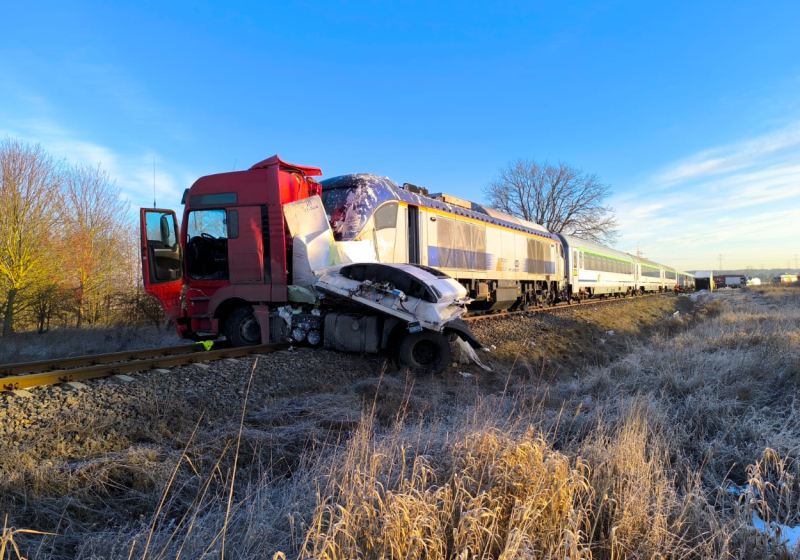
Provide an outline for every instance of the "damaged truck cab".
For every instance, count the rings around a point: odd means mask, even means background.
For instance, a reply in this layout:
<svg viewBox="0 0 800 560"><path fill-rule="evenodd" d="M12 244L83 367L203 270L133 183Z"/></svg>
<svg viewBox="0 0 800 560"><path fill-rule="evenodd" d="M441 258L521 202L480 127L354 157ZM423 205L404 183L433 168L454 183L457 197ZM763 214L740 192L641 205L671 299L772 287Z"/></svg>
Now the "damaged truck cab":
<svg viewBox="0 0 800 560"><path fill-rule="evenodd" d="M199 340L223 336L235 346L286 341L347 351L376 352L386 349L395 350L402 362L418 371L442 371L450 360L449 339L458 335L475 347L481 346L458 317L465 312L466 291L454 280L434 269L413 265L354 262L348 249L336 245L319 196L322 188L313 178L323 174L319 168L289 164L274 156L242 171L200 177L184 194L181 227L173 210L143 208L140 212L143 274L146 292L157 298L183 338ZM370 255L361 248L359 255Z"/></svg>

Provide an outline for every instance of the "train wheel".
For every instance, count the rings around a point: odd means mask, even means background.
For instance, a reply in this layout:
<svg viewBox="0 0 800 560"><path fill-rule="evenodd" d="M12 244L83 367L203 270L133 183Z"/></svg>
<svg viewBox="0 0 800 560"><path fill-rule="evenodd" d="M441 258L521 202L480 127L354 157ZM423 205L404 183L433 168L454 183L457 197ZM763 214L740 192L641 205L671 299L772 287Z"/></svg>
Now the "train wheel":
<svg viewBox="0 0 800 560"><path fill-rule="evenodd" d="M399 360L415 373L426 374L438 374L445 370L451 358L451 350L449 342L445 336L439 333L423 330L423 331L406 335L399 344Z"/></svg>

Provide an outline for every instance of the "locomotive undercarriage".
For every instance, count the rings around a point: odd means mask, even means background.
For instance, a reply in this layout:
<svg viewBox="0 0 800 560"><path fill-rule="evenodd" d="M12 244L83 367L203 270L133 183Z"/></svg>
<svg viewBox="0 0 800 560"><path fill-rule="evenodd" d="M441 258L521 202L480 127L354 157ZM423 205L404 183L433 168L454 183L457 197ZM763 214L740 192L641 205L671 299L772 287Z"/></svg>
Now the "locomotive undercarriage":
<svg viewBox="0 0 800 560"><path fill-rule="evenodd" d="M523 310L536 307L547 307L567 299L566 292L559 291L557 282L540 281L522 282L503 280L480 281L476 280L466 280L462 282L469 291L470 296L473 300L469 307L473 311Z"/></svg>

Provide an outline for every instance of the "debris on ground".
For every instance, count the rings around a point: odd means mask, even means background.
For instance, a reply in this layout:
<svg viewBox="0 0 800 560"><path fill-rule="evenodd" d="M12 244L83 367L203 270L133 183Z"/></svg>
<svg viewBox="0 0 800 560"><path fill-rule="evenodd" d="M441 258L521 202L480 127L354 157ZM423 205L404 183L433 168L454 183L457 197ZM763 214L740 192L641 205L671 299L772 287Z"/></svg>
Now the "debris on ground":
<svg viewBox="0 0 800 560"><path fill-rule="evenodd" d="M492 371L492 369L481 362L475 350L467 342L460 338L456 338L455 342L455 346L457 350L458 359L458 363L463 364L467 364L471 361L473 362L486 371Z"/></svg>

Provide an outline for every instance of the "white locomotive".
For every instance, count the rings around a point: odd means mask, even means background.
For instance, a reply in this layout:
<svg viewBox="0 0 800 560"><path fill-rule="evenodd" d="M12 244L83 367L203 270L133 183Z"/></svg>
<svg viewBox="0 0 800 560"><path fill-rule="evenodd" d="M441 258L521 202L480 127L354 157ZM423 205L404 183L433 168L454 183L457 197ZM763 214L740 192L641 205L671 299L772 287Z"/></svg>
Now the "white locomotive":
<svg viewBox="0 0 800 560"><path fill-rule="evenodd" d="M410 184L400 186L387 178L368 174L356 174L336 177L322 181L322 199L337 241L372 241L378 262L420 264L438 269L462 283L470 292L472 310L524 309L531 305L545 306L560 301L570 301L597 297L620 296L685 289L692 283L692 276L657 263L574 237L551 233L543 226L514 217L482 205L441 193L429 194L427 190Z"/></svg>

